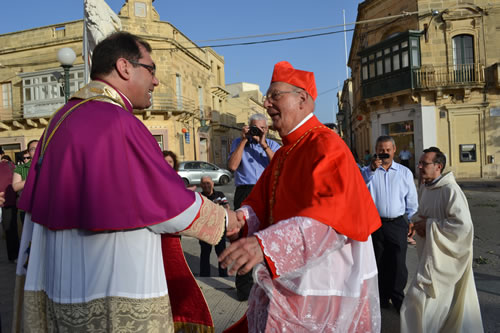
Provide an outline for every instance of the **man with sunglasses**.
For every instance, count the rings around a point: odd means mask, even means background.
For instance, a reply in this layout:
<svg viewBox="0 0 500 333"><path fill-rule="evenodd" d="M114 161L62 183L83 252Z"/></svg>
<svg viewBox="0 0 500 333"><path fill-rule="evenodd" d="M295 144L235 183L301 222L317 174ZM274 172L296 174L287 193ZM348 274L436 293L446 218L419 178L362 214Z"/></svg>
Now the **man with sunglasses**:
<svg viewBox="0 0 500 333"><path fill-rule="evenodd" d="M20 194L24 187L25 183L29 170L31 166L31 161L35 153L37 145L40 140L32 140L28 143L26 151L23 152L23 156L22 163L17 166L14 171L13 182L13 186L14 190Z"/></svg>
<svg viewBox="0 0 500 333"><path fill-rule="evenodd" d="M27 163L31 161L31 157L28 153L27 151L23 153L22 162L22 164L29 164Z"/></svg>
<svg viewBox="0 0 500 333"><path fill-rule="evenodd" d="M412 227L416 232L418 259L417 272L409 287L401 309L401 332L484 332L472 267L474 230L466 196L456 182L452 172L442 173L446 165L446 157L436 146L424 150L417 167L422 180L419 190L419 209L412 219Z"/></svg>
<svg viewBox="0 0 500 333"><path fill-rule="evenodd" d="M250 194L236 214L245 216L246 224L242 238L233 242L219 258L224 267L229 267L229 273L245 274L254 267L255 284L250 293L247 315L227 331L236 332L372 332L380 329L380 315L376 281L377 272L370 235L381 224L377 211L350 151L341 138L317 119L313 113L317 92L313 73L295 69L286 61L276 64L264 104L275 128L283 140L283 146L277 151Z"/></svg>
<svg viewBox="0 0 500 333"><path fill-rule="evenodd" d="M67 104L55 113L41 139L18 206L27 212L26 223L33 222L31 229L25 227L20 247L31 239L24 294L25 331L112 332L156 330L164 333L191 329L198 332L213 331L213 324L204 298L185 261L178 236L163 241L161 234L177 234L195 237L213 245L218 243L225 230L239 230L236 214L187 189L178 174L164 161L162 152L151 133L132 111L150 107L152 94L159 82L156 76L151 47L147 42L127 32L116 32L95 46L92 58L91 82L73 95ZM18 265L18 274L23 274L24 267Z"/></svg>

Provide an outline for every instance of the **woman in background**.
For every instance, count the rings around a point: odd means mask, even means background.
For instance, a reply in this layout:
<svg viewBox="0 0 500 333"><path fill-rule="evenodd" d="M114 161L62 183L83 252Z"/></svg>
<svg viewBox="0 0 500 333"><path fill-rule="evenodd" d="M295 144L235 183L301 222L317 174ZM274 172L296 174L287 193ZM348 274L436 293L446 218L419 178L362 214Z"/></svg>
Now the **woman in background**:
<svg viewBox="0 0 500 333"><path fill-rule="evenodd" d="M176 171L178 171L178 163L176 154L174 152L167 150L169 151L163 151L163 155L166 162Z"/></svg>

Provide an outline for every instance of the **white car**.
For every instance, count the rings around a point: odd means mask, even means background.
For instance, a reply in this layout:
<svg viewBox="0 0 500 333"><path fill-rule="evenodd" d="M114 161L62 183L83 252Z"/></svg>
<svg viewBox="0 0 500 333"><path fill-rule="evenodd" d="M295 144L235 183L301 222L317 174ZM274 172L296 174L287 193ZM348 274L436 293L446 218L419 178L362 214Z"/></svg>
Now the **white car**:
<svg viewBox="0 0 500 333"><path fill-rule="evenodd" d="M178 173L183 180L186 185L195 184L200 184L202 177L206 176L210 176L215 183L222 185L224 185L230 182L232 178L231 172L225 169L220 168L213 164L207 162L201 161L184 161L179 164L179 168Z"/></svg>

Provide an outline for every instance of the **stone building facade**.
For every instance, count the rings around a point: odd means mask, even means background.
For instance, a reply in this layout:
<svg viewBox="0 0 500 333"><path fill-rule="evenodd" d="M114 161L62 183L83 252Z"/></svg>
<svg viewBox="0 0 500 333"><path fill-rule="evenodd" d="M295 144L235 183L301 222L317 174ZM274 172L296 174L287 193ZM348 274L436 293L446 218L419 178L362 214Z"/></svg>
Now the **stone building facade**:
<svg viewBox="0 0 500 333"><path fill-rule="evenodd" d="M118 15L121 21L123 30L136 34L150 43L153 49L152 56L157 66L156 75L161 83L153 92L153 104L148 110L134 110L135 114L147 127L155 137L163 150L172 150L178 155L180 160L202 160L214 162L214 143L220 143L220 138L210 128L212 114L225 114L225 105L228 93L225 89L224 58L210 48L200 48L173 25L161 20L153 5L152 0L127 0L123 5ZM56 57L58 50L64 47L71 47L77 54L76 61L70 71L71 94L84 85L84 69L82 56L83 40L83 20L63 23L0 35L0 87L3 98L0 108L0 145L11 155L25 148L28 141L41 136L49 118L64 102L64 95L62 87L62 69Z"/></svg>
<svg viewBox="0 0 500 333"><path fill-rule="evenodd" d="M215 143L216 147L215 152L214 161L218 164L226 165L229 156L231 144L233 140L241 136L241 128L248 123L250 116L257 113L262 114L266 117L268 124L272 122L263 105L263 95L260 89L259 85L246 82L239 82L225 85L229 95L225 104L226 113L220 115L212 114L213 130L219 140ZM278 142L282 142L277 132L270 128L267 136ZM218 122L214 119L218 116Z"/></svg>
<svg viewBox="0 0 500 333"><path fill-rule="evenodd" d="M407 146L415 157L412 161L412 169L416 169L419 156L425 148L436 146L443 150L448 158L447 169L453 171L458 178L500 178L500 83L499 78L500 44L500 4L485 0L478 0L470 2L446 0L437 1L425 0L366 0L358 6L357 20L365 23L356 24L348 63L352 71L353 101L350 119L352 132L356 139L354 148L360 155L366 150L373 152L376 138L381 135L391 135L396 139L398 151Z"/></svg>

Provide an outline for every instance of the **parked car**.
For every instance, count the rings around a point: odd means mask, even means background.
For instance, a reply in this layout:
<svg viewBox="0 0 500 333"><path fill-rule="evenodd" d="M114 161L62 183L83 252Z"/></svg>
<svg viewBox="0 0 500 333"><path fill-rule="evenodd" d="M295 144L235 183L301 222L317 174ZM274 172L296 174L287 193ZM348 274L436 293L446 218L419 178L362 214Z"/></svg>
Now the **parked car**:
<svg viewBox="0 0 500 333"><path fill-rule="evenodd" d="M200 184L202 177L206 176L210 176L214 182L223 185L229 183L232 178L231 172L227 170L210 163L202 161L186 161L180 163L178 173L181 177L186 185L195 184Z"/></svg>

